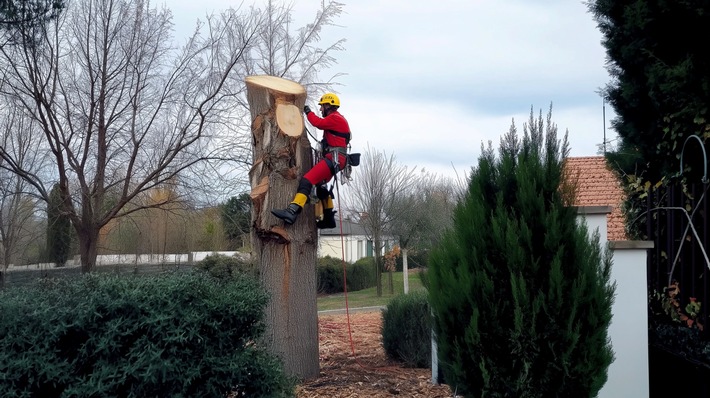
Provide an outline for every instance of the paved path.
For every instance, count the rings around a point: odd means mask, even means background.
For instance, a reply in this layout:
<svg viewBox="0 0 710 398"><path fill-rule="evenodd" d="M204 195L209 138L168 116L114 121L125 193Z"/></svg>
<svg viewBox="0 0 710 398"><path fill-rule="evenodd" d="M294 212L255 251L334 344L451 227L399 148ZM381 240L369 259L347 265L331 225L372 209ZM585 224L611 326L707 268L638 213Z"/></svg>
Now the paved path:
<svg viewBox="0 0 710 398"><path fill-rule="evenodd" d="M385 306L371 306L369 307L363 307L349 308L349 313L368 312L373 312L380 311L386 308ZM338 315L346 313L346 309L336 309L334 310L328 310L318 311L318 315Z"/></svg>

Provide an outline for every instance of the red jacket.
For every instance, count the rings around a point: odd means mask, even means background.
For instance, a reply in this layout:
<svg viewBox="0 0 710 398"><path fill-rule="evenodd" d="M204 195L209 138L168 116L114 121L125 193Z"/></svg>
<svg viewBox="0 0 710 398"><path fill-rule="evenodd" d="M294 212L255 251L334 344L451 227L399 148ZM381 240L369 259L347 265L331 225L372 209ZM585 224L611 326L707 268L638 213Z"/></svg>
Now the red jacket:
<svg viewBox="0 0 710 398"><path fill-rule="evenodd" d="M324 130L324 138L329 146L338 147L346 147L350 137L350 131L348 123L344 117L336 110L327 115L324 119L319 117L313 112L308 112L307 117L308 121L315 127ZM332 134L332 132L347 133L348 135L348 139Z"/></svg>

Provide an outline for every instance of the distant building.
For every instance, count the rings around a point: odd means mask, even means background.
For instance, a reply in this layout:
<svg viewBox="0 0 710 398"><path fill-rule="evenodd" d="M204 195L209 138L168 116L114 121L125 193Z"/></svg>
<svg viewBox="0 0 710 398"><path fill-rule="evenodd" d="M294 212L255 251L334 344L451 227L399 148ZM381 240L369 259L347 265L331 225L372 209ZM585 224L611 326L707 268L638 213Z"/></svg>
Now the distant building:
<svg viewBox="0 0 710 398"><path fill-rule="evenodd" d="M607 240L614 241L623 241L628 239L625 227L625 222L621 207L624 199L624 193L620 182L615 173L611 170L603 156L592 156L588 157L570 157L565 160L565 165L569 178L577 183L577 196L574 206L611 206L611 213L607 215Z"/></svg>
<svg viewBox="0 0 710 398"><path fill-rule="evenodd" d="M342 232L341 236L340 220L336 218L336 227L331 229L321 229L319 238L318 249L318 258L329 256L335 258L344 258L348 263L353 263L362 258L374 256L374 242L368 239L365 229L358 223L349 219L343 219ZM382 237L383 243L383 254L392 248L397 242L396 238L390 235L385 235Z"/></svg>
<svg viewBox="0 0 710 398"><path fill-rule="evenodd" d="M592 156L588 157L570 157L565 160L568 176L577 183L577 199L573 205L582 207L597 206L611 206L611 213L607 215L607 237L601 237L612 241L622 241L628 239L625 230L625 223L621 208L624 197L624 193L619 180L613 171L608 166L603 156ZM331 229L324 229L320 230L318 249L318 257L330 256L336 258L344 257L346 261L352 263L364 257L372 257L374 253L374 244L368 237L364 229L359 223L349 219L343 219L342 237L339 221L336 214L336 227ZM387 235L383 237L383 254L393 248L398 242L395 236ZM368 217L364 212L360 217Z"/></svg>

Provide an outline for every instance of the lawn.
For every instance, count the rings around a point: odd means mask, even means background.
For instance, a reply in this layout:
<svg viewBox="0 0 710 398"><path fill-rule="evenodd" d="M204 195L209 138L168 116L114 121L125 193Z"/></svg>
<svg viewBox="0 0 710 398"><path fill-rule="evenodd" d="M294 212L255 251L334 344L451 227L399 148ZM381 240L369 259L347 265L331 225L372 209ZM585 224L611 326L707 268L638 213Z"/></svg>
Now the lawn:
<svg viewBox="0 0 710 398"><path fill-rule="evenodd" d="M376 287L351 292L347 292L347 302L348 308L352 308L376 306L386 306L391 299L402 294L403 294L403 272L394 272L392 276L394 291L393 295L389 291L389 277L387 272L382 275L382 282L383 292L382 296L378 297ZM345 294L341 293L337 294L319 296L317 300L318 311L329 310L345 309L346 305ZM418 272L410 272L409 277L409 290L410 292L424 289Z"/></svg>

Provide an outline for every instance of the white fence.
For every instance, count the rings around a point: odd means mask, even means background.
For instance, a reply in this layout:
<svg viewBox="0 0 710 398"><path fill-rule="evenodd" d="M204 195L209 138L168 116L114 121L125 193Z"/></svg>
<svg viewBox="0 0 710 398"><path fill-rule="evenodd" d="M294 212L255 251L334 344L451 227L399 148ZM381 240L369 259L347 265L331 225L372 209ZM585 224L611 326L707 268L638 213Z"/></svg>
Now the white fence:
<svg viewBox="0 0 710 398"><path fill-rule="evenodd" d="M139 254L141 255L132 254L98 255L96 261L96 266L121 265L168 265L172 264L179 265L189 265L204 260L207 256L218 254L228 256L237 256L244 260L249 260L249 254L235 251L201 251L178 254ZM9 265L6 271L10 272L20 270L44 270L56 268L54 263L35 263L37 264L19 265ZM80 267L80 259L78 255L67 261L64 268L76 268Z"/></svg>

